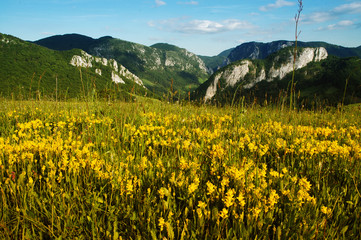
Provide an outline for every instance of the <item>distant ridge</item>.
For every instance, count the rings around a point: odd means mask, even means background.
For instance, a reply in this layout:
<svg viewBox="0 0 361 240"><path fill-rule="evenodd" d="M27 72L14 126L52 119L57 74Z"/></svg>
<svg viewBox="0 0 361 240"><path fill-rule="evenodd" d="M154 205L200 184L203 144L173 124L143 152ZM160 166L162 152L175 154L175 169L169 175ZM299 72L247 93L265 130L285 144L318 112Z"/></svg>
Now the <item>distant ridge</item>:
<svg viewBox="0 0 361 240"><path fill-rule="evenodd" d="M87 52L89 51L91 45L95 44L97 40L94 39L90 37L74 33L72 34L57 35L34 41L34 43L55 50L63 51L65 50L69 50L77 48L77 49L81 49Z"/></svg>
<svg viewBox="0 0 361 240"><path fill-rule="evenodd" d="M123 40L107 36L97 39L77 34L64 34L50 37L36 41L33 43L55 50L70 50L76 48L81 49L94 56L110 59L114 59L143 80L145 86L152 91L161 94L168 94L170 88L182 94L186 94L190 91L195 89L202 83L208 79L209 75L206 67L203 61L196 55L182 48L172 45L164 43L159 43L149 47L144 45Z"/></svg>
<svg viewBox="0 0 361 240"><path fill-rule="evenodd" d="M258 42L250 42L244 43L238 46L231 51L228 56L228 59L232 62L244 59L264 59L271 54L276 52L283 48L295 45L294 44L294 41L278 40L280 41L275 41L266 43ZM343 58L344 57L361 57L361 53L360 48L349 48L341 46L331 44L324 42L306 42L298 41L298 47L310 47L314 48L323 47L327 50L328 54L331 55Z"/></svg>

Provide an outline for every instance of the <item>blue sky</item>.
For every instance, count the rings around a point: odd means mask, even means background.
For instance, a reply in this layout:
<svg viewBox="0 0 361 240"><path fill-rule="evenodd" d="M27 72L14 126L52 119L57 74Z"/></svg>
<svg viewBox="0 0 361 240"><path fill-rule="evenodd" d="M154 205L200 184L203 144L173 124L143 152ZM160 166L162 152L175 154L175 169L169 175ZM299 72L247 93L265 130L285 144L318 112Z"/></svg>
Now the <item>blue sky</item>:
<svg viewBox="0 0 361 240"><path fill-rule="evenodd" d="M96 38L103 36L109 36L146 45L162 42L173 44L200 55L212 56L244 42L253 41L269 42L276 40L295 40L295 23L294 18L298 8L298 0L255 0L251 1L233 0L0 0L0 32L18 37L25 40L36 40L56 34L77 33ZM299 24L300 35L299 41L324 41L335 44L350 47L355 47L361 45L361 1L345 0L322 0L312 1L303 1L304 6Z"/></svg>

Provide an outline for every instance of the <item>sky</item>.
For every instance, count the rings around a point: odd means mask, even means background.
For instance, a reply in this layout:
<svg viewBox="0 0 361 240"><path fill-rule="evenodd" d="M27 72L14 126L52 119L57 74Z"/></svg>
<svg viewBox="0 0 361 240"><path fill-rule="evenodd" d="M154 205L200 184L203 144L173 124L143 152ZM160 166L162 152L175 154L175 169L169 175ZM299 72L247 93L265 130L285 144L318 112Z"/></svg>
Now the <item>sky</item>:
<svg viewBox="0 0 361 240"><path fill-rule="evenodd" d="M198 55L213 56L223 51L237 46L245 42L255 41L260 42L270 42L276 40L295 40L295 17L299 8L299 0L253 0L249 1L241 0L0 0L0 33L12 35L25 40L33 41L54 35L72 33L82 34L95 38L108 36L149 46L156 43L169 43L188 50ZM304 0L297 31L298 41L322 41L347 47L356 47L361 45L361 1L347 0Z"/></svg>

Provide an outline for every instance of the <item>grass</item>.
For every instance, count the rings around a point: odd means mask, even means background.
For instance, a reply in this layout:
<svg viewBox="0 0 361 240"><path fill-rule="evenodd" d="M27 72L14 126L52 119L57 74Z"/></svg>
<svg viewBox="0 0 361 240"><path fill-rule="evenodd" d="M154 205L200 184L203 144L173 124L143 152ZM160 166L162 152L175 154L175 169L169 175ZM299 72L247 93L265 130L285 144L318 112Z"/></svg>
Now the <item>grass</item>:
<svg viewBox="0 0 361 240"><path fill-rule="evenodd" d="M332 109L320 111L298 111L280 110L278 106L258 107L227 107L199 106L170 104L138 97L136 102L90 102L12 101L4 99L0 105L0 238L7 239L202 239L359 239L361 230L360 178L361 138L360 105L348 106L342 109Z"/></svg>

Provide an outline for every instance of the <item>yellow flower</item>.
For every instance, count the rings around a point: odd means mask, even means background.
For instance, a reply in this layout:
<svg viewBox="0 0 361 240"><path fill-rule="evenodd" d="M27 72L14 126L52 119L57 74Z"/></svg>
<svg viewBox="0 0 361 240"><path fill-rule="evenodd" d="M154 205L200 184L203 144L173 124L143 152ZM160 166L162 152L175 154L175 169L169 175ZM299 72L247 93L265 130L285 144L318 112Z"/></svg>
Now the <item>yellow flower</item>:
<svg viewBox="0 0 361 240"><path fill-rule="evenodd" d="M207 195L212 195L212 193L216 190L216 186L212 184L212 183L208 181L206 184L207 186L207 191L208 189Z"/></svg>
<svg viewBox="0 0 361 240"><path fill-rule="evenodd" d="M160 231L164 231L163 230L165 223L164 218L162 217L160 218L159 219L159 224L158 224L160 228Z"/></svg>
<svg viewBox="0 0 361 240"><path fill-rule="evenodd" d="M219 214L220 217L224 219L228 217L228 210L225 208L223 208L221 212Z"/></svg>
<svg viewBox="0 0 361 240"><path fill-rule="evenodd" d="M238 195L237 199L239 202L241 207L244 207L246 203L244 199L244 197L242 193L239 193L239 197Z"/></svg>
<svg viewBox="0 0 361 240"><path fill-rule="evenodd" d="M256 207L251 210L253 213L256 219L257 218L258 218L259 215L261 211L262 210L257 207Z"/></svg>
<svg viewBox="0 0 361 240"><path fill-rule="evenodd" d="M126 187L127 191L127 195L132 194L133 190L133 184L132 180L128 180L127 183Z"/></svg>
<svg viewBox="0 0 361 240"><path fill-rule="evenodd" d="M332 214L332 210L329 208L325 206L322 206L321 208L321 212L328 216L330 216Z"/></svg>
<svg viewBox="0 0 361 240"><path fill-rule="evenodd" d="M206 208L207 204L201 201L199 201L198 206L199 208L204 209Z"/></svg>
<svg viewBox="0 0 361 240"><path fill-rule="evenodd" d="M223 200L227 208L231 207L234 203L234 198L235 190L233 189L229 189L226 194L226 196L224 200Z"/></svg>
<svg viewBox="0 0 361 240"><path fill-rule="evenodd" d="M194 193L197 189L198 187L198 183L193 183L189 185L188 190L189 194L190 194Z"/></svg>
<svg viewBox="0 0 361 240"><path fill-rule="evenodd" d="M301 187L307 191L309 191L312 185L311 184L305 177L303 179L302 177L299 181L299 183L300 187Z"/></svg>
<svg viewBox="0 0 361 240"><path fill-rule="evenodd" d="M274 207L275 204L277 204L279 197L279 196L276 192L276 190L272 189L270 195L269 200L269 204L271 208Z"/></svg>
<svg viewBox="0 0 361 240"><path fill-rule="evenodd" d="M165 194L164 188L162 188L158 190L158 192L160 196L161 199L163 199Z"/></svg>
<svg viewBox="0 0 361 240"><path fill-rule="evenodd" d="M229 181L230 182L228 177L224 177L221 182L222 187L225 187L229 185Z"/></svg>

